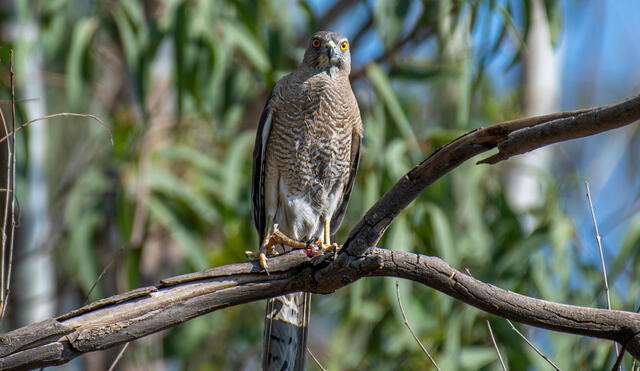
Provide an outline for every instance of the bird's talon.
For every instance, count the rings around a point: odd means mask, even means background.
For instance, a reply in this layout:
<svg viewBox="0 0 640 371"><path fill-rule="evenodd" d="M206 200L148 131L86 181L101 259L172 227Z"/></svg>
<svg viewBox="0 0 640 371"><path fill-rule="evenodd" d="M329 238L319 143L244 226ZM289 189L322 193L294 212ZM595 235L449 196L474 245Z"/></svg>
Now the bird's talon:
<svg viewBox="0 0 640 371"><path fill-rule="evenodd" d="M264 253L260 253L259 256L259 263L262 269L263 268L266 272L268 274L269 274L267 261L267 257Z"/></svg>
<svg viewBox="0 0 640 371"><path fill-rule="evenodd" d="M324 244L320 240L316 241L316 246L321 250L325 252L331 252L336 253L340 250L340 246L336 243L328 244Z"/></svg>
<svg viewBox="0 0 640 371"><path fill-rule="evenodd" d="M317 241L318 240L310 239L308 240L307 240L305 244L307 249L314 249L316 245Z"/></svg>

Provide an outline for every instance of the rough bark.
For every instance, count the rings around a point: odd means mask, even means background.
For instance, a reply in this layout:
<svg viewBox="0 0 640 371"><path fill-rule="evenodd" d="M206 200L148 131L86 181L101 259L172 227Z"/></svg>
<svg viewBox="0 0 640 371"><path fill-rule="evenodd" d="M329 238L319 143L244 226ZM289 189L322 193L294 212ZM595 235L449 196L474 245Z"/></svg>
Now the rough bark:
<svg viewBox="0 0 640 371"><path fill-rule="evenodd" d="M395 217L426 187L473 156L497 147L500 152L481 162L494 163L548 144L594 134L640 120L640 95L614 105L514 120L476 130L464 135L438 150L403 177L372 207L353 230L337 258L308 250L296 250L270 260L269 274L261 270L257 262L238 263L162 280L159 285L139 289L98 301L67 314L0 335L0 369L23 369L64 363L83 353L112 347L182 323L197 316L230 306L299 291L328 294L361 278L372 276L394 276L419 282L487 312L509 319L543 328L616 341L636 358L640 360L640 313L590 308L560 304L516 294L477 280L453 268L438 258L374 247ZM514 148L512 143L521 143L521 147Z"/></svg>

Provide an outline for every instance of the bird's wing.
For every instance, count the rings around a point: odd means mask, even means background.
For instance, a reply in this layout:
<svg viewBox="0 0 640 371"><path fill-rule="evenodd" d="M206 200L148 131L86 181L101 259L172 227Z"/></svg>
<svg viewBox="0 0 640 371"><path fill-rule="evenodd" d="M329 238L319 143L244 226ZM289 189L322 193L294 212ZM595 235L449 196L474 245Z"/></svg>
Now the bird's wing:
<svg viewBox="0 0 640 371"><path fill-rule="evenodd" d="M335 233L338 229L343 219L345 213L355 180L360 158L360 148L362 139L362 135L360 131L354 129L353 131L351 145L351 167L341 198L340 202L331 220L331 232Z"/></svg>
<svg viewBox="0 0 640 371"><path fill-rule="evenodd" d="M265 152L271 129L272 117L272 105L273 91L269 96L261 115L257 131L253 154L252 181L252 192L251 190L254 223L259 235L260 242L265 236L266 223L265 218L264 191L264 184Z"/></svg>

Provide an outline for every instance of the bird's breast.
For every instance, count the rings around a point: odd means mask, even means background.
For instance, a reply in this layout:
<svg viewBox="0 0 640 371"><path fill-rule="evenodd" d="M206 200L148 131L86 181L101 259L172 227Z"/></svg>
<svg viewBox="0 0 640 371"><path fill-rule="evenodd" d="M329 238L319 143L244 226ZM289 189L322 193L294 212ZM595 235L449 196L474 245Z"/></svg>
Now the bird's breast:
<svg viewBox="0 0 640 371"><path fill-rule="evenodd" d="M280 98L278 106L274 108L273 124L269 147L274 149L274 163L278 166L280 175L286 183L289 191L298 196L320 197L331 189L338 182L342 181L350 170L352 132L355 122L359 119L349 107L350 99L340 88L324 81L313 81L310 83L302 84L298 90ZM349 87L348 93L353 96Z"/></svg>

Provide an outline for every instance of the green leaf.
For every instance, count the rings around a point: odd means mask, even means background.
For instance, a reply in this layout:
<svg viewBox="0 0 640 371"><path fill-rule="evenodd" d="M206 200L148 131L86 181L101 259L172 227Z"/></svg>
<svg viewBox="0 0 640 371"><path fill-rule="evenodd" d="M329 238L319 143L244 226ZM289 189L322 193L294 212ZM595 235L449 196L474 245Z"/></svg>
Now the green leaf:
<svg viewBox="0 0 640 371"><path fill-rule="evenodd" d="M497 355L495 349L487 347L464 347L460 353L460 358L461 368L469 370L480 369L485 366L492 362L497 361Z"/></svg>
<svg viewBox="0 0 640 371"><path fill-rule="evenodd" d="M168 206L155 196L149 195L148 203L150 214L154 220L156 220L168 230L173 238L183 247L187 261L197 270L204 270L209 265L207 260L202 251L204 245L197 231L190 229L182 223L180 219Z"/></svg>
<svg viewBox="0 0 640 371"><path fill-rule="evenodd" d="M426 213L429 215L434 235L434 248L437 253L438 251L438 256L454 267L460 265L459 257L455 248L454 249L453 236L447 219L441 208L433 204L426 204L425 209Z"/></svg>
<svg viewBox="0 0 640 371"><path fill-rule="evenodd" d="M381 97L403 137L408 141L417 146L417 138L409 121L401 106L400 102L397 97L392 88L390 82L382 70L376 64L372 64L367 69L367 74L375 88Z"/></svg>
<svg viewBox="0 0 640 371"><path fill-rule="evenodd" d="M183 181L169 172L153 166L147 173L145 178L153 192L158 192L163 193L169 196L183 201L202 218L211 223L221 219L217 210L206 198L203 194L193 187L193 185Z"/></svg>
<svg viewBox="0 0 640 371"><path fill-rule="evenodd" d="M91 17L80 21L76 26L72 35L69 56L67 63L66 73L67 95L69 100L69 104L77 110L86 101L86 95L84 89L85 82L83 76L84 67L83 62L91 40L99 24L96 18Z"/></svg>
<svg viewBox="0 0 640 371"><path fill-rule="evenodd" d="M122 7L118 6L112 10L112 15L115 22L124 51L126 60L129 67L135 70L137 66L137 61L142 50L141 49L136 37L135 30L129 22L125 11Z"/></svg>
<svg viewBox="0 0 640 371"><path fill-rule="evenodd" d="M638 246L640 246L640 213L632 219L630 223L625 236L609 272L609 279L612 283L616 278L628 264L634 253L637 254L638 250Z"/></svg>
<svg viewBox="0 0 640 371"><path fill-rule="evenodd" d="M238 170L243 168L242 163L248 163L248 159L252 158L252 150L254 138L254 133L243 133L232 142L225 159L225 168L223 177L224 183L224 188L222 194L225 202L229 205L237 205L239 200L242 183L247 176Z"/></svg>
<svg viewBox="0 0 640 371"><path fill-rule="evenodd" d="M257 70L264 74L266 74L270 68L270 64L262 43L251 34L240 24L233 22L225 21L222 25L224 28L227 39L232 45L237 47L253 65Z"/></svg>

